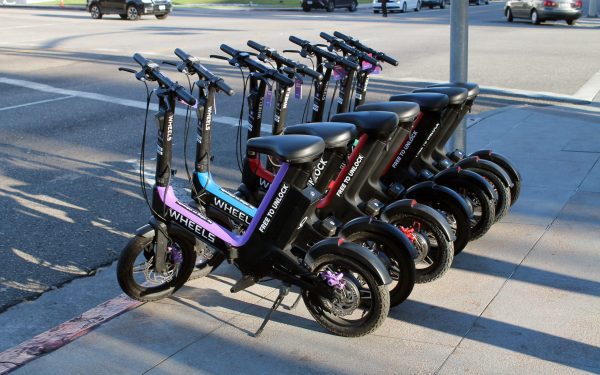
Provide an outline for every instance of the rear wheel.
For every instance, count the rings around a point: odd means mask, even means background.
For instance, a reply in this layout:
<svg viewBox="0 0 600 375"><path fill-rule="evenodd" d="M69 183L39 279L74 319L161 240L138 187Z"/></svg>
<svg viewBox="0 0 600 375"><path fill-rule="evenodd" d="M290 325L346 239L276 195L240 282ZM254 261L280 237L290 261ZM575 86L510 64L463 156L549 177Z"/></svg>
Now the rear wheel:
<svg viewBox="0 0 600 375"><path fill-rule="evenodd" d="M348 8L349 11L351 12L355 12L357 10L358 2L355 0L353 0L351 4Z"/></svg>
<svg viewBox="0 0 600 375"><path fill-rule="evenodd" d="M93 4L90 8L90 13L92 18L95 19L101 19L103 15L101 11L99 6L97 4Z"/></svg>
<svg viewBox="0 0 600 375"><path fill-rule="evenodd" d="M415 9L413 10L416 12L420 11L421 7L421 3L422 2L418 1Z"/></svg>
<svg viewBox="0 0 600 375"><path fill-rule="evenodd" d="M156 301L171 295L187 281L194 267L196 256L192 244L175 233L169 233L170 240L166 261L167 269L166 273L160 273L155 270L155 260L154 237L137 236L130 240L122 252L117 265L117 279L123 291L132 298L142 301Z"/></svg>
<svg viewBox="0 0 600 375"><path fill-rule="evenodd" d="M305 12L309 12L311 11L311 7L305 4L302 5L302 10Z"/></svg>
<svg viewBox="0 0 600 375"><path fill-rule="evenodd" d="M471 238L470 220L459 203L452 199L448 198L444 198L436 200L419 200L419 202L435 209L444 216L450 225L456 237L455 241L453 242L454 254L455 255L459 254L467 245Z"/></svg>
<svg viewBox="0 0 600 375"><path fill-rule="evenodd" d="M570 26L574 26L576 24L576 20L566 20L566 23Z"/></svg>
<svg viewBox="0 0 600 375"><path fill-rule="evenodd" d="M507 214L510 207L511 197L511 193L509 188L498 176L493 173L489 171L477 168L473 168L468 170L470 170L480 175L486 179L492 186L498 195L498 198L495 203L495 220L496 222L503 218Z"/></svg>
<svg viewBox="0 0 600 375"><path fill-rule="evenodd" d="M332 289L330 296L324 296L314 290L302 290L303 300L308 310L316 321L323 327L336 335L348 337L360 337L375 331L384 321L389 312L390 304L388 288L384 285L378 285L376 276L360 263L346 257L342 257L332 254L326 254L314 259L314 272L324 279L328 273L340 279L336 286L330 286L323 280L324 287Z"/></svg>
<svg viewBox="0 0 600 375"><path fill-rule="evenodd" d="M506 19L509 22L513 22L513 16L512 12L510 8L507 8L505 13Z"/></svg>
<svg viewBox="0 0 600 375"><path fill-rule="evenodd" d="M168 14L164 14L160 15L155 15L156 18L162 20L162 19L166 19L168 16Z"/></svg>
<svg viewBox="0 0 600 375"><path fill-rule="evenodd" d="M539 25L541 22L541 20L539 18L538 12L534 9L531 13L530 17L531 23L535 25Z"/></svg>
<svg viewBox="0 0 600 375"><path fill-rule="evenodd" d="M444 9L445 7L445 0L441 0L439 7L440 9Z"/></svg>
<svg viewBox="0 0 600 375"><path fill-rule="evenodd" d="M335 1L333 0L329 0L326 5L326 11L329 12L333 12L335 9Z"/></svg>
<svg viewBox="0 0 600 375"><path fill-rule="evenodd" d="M128 20L132 20L132 21L141 19L140 18L140 14L138 8L134 5L129 5L126 10L127 18Z"/></svg>
<svg viewBox="0 0 600 375"><path fill-rule="evenodd" d="M462 195L473 209L473 216L471 220L471 240L477 239L483 236L491 227L495 219L495 204L493 200L489 198L483 190L475 186L462 185L464 186L457 188L457 192Z"/></svg>
<svg viewBox="0 0 600 375"><path fill-rule="evenodd" d="M368 249L376 255L377 255L387 268L393 281L388 287L390 295L390 302L392 307L401 303L407 299L413 289L415 281L415 264L407 250L401 247L385 236L373 233L362 231L346 234L345 239Z"/></svg>
<svg viewBox="0 0 600 375"><path fill-rule="evenodd" d="M442 230L439 228L437 223L432 222L427 218L422 216L416 212L414 213L398 212L400 213L388 213L388 222L402 230L413 244L418 254L418 258L414 260L416 269L416 283L425 283L433 281L441 277L450 267L452 263L454 254L453 245L446 237Z"/></svg>
<svg viewBox="0 0 600 375"><path fill-rule="evenodd" d="M407 11L407 6L406 2L404 2L401 10L401 13L406 13Z"/></svg>

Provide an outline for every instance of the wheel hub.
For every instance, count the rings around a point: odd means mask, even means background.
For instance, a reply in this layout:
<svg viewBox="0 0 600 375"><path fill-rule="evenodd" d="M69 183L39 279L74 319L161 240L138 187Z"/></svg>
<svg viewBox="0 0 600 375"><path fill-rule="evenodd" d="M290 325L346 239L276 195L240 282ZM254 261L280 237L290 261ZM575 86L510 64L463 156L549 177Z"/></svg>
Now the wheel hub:
<svg viewBox="0 0 600 375"><path fill-rule="evenodd" d="M344 286L340 289L334 289L333 298L330 300L326 300L326 304L329 310L335 315L339 317L342 316L346 316L351 314L359 307L360 301L360 292L357 280L344 275L341 281L343 282Z"/></svg>
<svg viewBox="0 0 600 375"><path fill-rule="evenodd" d="M428 240L426 236L419 232L414 232L413 235L415 239L413 243L418 255L416 259L415 258L415 263L419 263L423 261L427 256L429 252L430 245Z"/></svg>

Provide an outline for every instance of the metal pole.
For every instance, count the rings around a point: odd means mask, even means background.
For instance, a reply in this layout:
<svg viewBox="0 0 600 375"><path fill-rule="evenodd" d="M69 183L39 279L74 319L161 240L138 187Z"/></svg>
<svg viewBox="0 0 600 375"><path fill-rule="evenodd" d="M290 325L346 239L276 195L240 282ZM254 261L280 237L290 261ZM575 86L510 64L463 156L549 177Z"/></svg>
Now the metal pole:
<svg viewBox="0 0 600 375"><path fill-rule="evenodd" d="M597 7L597 3L596 0L589 0L588 8L587 17L592 18L598 17Z"/></svg>
<svg viewBox="0 0 600 375"><path fill-rule="evenodd" d="M450 33L450 82L460 82L465 83L468 79L468 12L469 0L455 0L451 2ZM450 151L458 150L466 151L466 123L464 119L455 132L448 145Z"/></svg>

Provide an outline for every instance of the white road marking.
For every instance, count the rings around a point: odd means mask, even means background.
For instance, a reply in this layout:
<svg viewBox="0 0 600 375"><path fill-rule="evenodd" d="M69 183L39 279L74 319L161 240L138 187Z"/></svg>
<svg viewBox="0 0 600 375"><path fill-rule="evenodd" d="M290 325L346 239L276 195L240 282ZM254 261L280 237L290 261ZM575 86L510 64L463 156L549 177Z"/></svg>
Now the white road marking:
<svg viewBox="0 0 600 375"><path fill-rule="evenodd" d="M600 91L600 71L598 71L583 85L579 89L574 95L575 97L583 99L591 102Z"/></svg>
<svg viewBox="0 0 600 375"><path fill-rule="evenodd" d="M2 111L14 109L22 107L24 107L39 104L57 101L72 98L75 96L71 95L70 96L66 96L50 99L33 102L17 105L6 107L0 108L0 111Z"/></svg>
<svg viewBox="0 0 600 375"><path fill-rule="evenodd" d="M0 83L12 85L49 93L65 95L64 97L47 100L49 101L66 99L68 97L74 97L94 100L146 110L146 102L126 99L89 92L73 90L69 90L31 81L0 77ZM238 118L226 116L217 116L213 118L213 122L219 123L231 126L238 126L239 121ZM261 132L271 133L272 129L272 124L263 123L261 127ZM176 115L182 116L186 116L186 109L181 107L176 109ZM14 106L1 109L0 110L11 109L20 106ZM248 127L247 121L244 121L243 126ZM192 117L196 117L195 111L192 111ZM35 103L29 103L26 105L37 104Z"/></svg>
<svg viewBox="0 0 600 375"><path fill-rule="evenodd" d="M54 26L58 24L29 24L27 25L13 26L0 28L0 30L13 30L19 28L30 28L39 27Z"/></svg>

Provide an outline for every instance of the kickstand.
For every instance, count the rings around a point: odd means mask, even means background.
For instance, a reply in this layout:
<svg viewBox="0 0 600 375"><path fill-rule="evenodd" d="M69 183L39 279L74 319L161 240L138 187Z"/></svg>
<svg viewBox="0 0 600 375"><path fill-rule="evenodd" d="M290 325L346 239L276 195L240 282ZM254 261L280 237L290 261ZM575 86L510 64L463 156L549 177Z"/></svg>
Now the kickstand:
<svg viewBox="0 0 600 375"><path fill-rule="evenodd" d="M290 306L285 306L284 304L284 308L287 310L292 310L296 308L300 301L302 297L302 295L300 292L298 296L292 305Z"/></svg>
<svg viewBox="0 0 600 375"><path fill-rule="evenodd" d="M272 314L281 304L283 300L288 294L290 290L290 285L282 285L280 288L279 294L275 301L273 305L266 316L258 330L255 332L254 337L259 337L263 331L266 325L270 319Z"/></svg>

